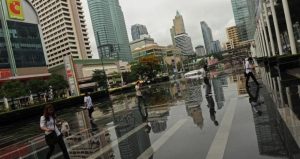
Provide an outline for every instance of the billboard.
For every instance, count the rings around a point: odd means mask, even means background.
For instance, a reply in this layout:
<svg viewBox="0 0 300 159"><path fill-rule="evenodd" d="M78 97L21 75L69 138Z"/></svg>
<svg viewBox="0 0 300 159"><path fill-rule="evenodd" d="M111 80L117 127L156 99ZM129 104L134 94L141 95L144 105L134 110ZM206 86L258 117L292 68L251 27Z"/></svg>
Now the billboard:
<svg viewBox="0 0 300 159"><path fill-rule="evenodd" d="M11 19L24 20L24 15L23 11L22 0L6 0L7 7L8 11L9 18Z"/></svg>

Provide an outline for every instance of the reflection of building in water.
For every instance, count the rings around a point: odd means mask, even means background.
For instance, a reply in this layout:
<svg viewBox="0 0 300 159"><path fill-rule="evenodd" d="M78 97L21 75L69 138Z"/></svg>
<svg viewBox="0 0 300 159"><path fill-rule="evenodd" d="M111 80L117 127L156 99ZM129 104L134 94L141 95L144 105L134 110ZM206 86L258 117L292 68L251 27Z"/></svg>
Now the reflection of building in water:
<svg viewBox="0 0 300 159"><path fill-rule="evenodd" d="M155 133L159 133L165 131L167 127L167 122L169 114L169 112L170 108L168 106L164 106L162 107L158 107L149 109L148 112L149 115L148 120L150 122L152 129L153 132Z"/></svg>
<svg viewBox="0 0 300 159"><path fill-rule="evenodd" d="M221 109L224 105L225 98L224 94L223 85L228 85L226 77L220 77L212 79L212 83L215 96L216 104L217 102L218 109Z"/></svg>
<svg viewBox="0 0 300 159"><path fill-rule="evenodd" d="M200 128L202 129L203 125L203 118L202 111L200 106L195 106L197 107L192 107L188 108L187 106L187 109L188 115L192 117L193 119L194 124L195 124Z"/></svg>
<svg viewBox="0 0 300 159"><path fill-rule="evenodd" d="M147 149L151 146L150 138L148 133L143 129L140 129L140 130L130 136L118 144L121 156L122 159L133 159L138 157L139 156ZM143 121L141 115L137 109L135 109L124 116L120 116L115 119L115 124L119 126L116 127L116 133L118 137L119 138L131 131L138 126L143 123Z"/></svg>
<svg viewBox="0 0 300 159"><path fill-rule="evenodd" d="M185 89L186 89L186 85L185 82L181 82L177 81L173 83L171 87L169 87L171 94L173 99L178 100L182 99L182 94Z"/></svg>
<svg viewBox="0 0 300 159"><path fill-rule="evenodd" d="M108 145L111 142L110 135L109 131L105 128L98 128L96 124L90 121L88 115L87 111L83 111L76 113L77 123L78 128L80 131L80 133L77 133L67 138L66 138L68 146L72 148L69 152L71 158L87 158L92 154L104 147ZM105 158L106 159L110 159L114 158L113 150L112 150L105 152L101 157ZM77 147L73 148L72 147L72 146L76 146ZM85 141L87 142L82 142Z"/></svg>
<svg viewBox="0 0 300 159"><path fill-rule="evenodd" d="M185 92L185 103L187 107L191 107L200 106L203 100L202 93L201 85L201 81L199 80L189 80L187 83L187 88Z"/></svg>
<svg viewBox="0 0 300 159"><path fill-rule="evenodd" d="M246 85L246 80L244 76L245 75L237 75L237 81L238 79L237 83L238 95L240 95L247 94Z"/></svg>
<svg viewBox="0 0 300 159"><path fill-rule="evenodd" d="M238 81L237 76L236 74L232 74L229 78L230 83L234 83Z"/></svg>

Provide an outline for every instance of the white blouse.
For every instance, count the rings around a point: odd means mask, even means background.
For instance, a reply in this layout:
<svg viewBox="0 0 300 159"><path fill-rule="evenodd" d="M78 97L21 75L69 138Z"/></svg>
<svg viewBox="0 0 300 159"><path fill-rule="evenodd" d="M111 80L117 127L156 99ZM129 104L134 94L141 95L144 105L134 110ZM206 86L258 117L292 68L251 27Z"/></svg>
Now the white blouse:
<svg viewBox="0 0 300 159"><path fill-rule="evenodd" d="M55 124L55 127L54 125L54 121L53 117L50 116L49 119L49 121L46 121L46 118L43 116L41 116L40 121L40 125L41 129L43 127L45 127L49 129L55 129L55 131L58 137L61 133ZM51 133L52 132L49 132L45 131L45 135L47 135Z"/></svg>

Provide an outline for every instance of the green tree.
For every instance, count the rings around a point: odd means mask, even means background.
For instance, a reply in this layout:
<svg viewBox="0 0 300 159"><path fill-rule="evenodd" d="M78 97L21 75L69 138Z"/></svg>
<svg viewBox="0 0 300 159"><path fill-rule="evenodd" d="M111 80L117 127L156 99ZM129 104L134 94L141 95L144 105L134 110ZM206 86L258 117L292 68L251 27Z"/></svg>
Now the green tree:
<svg viewBox="0 0 300 159"><path fill-rule="evenodd" d="M55 98L59 97L63 94L65 89L67 89L69 85L68 84L68 83L64 78L63 76L55 74L53 74L50 77L49 81L48 79L48 86L52 88L53 92Z"/></svg>
<svg viewBox="0 0 300 159"><path fill-rule="evenodd" d="M39 101L41 101L40 95L41 93L45 93L47 91L48 87L47 83L43 80L30 80L27 84L27 88L29 89L32 94L37 94L38 96Z"/></svg>
<svg viewBox="0 0 300 159"><path fill-rule="evenodd" d="M105 72L102 70L95 70L92 77L92 81L96 82L98 84L98 88L99 87L103 89L108 89L107 81L107 77Z"/></svg>
<svg viewBox="0 0 300 159"><path fill-rule="evenodd" d="M154 78L160 71L161 73L161 68L159 64L153 63L139 63L137 64L132 66L131 69L133 75L131 76L139 77L139 76L143 78L146 77L150 79Z"/></svg>
<svg viewBox="0 0 300 159"><path fill-rule="evenodd" d="M24 84L19 81L14 80L4 83L3 88L2 86L3 90L3 93L6 98L11 98L13 104L12 105L12 109L15 109L14 99L19 97L27 95L26 94L26 90L27 90Z"/></svg>

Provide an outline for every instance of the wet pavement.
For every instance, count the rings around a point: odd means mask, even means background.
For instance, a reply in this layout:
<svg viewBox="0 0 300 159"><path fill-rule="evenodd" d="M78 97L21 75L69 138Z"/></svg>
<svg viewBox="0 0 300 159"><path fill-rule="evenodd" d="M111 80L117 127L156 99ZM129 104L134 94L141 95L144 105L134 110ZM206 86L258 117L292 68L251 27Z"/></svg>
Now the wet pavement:
<svg viewBox="0 0 300 159"><path fill-rule="evenodd" d="M110 159L118 159L153 158L162 159L169 158L180 159L184 158L193 159L255 159L288 158L291 151L296 154L297 145L287 133L288 142L283 139L278 127L278 114L271 99L267 99L269 95L267 87L258 88L255 84L250 84L250 89L246 90L244 75L225 75L211 79L211 95L207 96L207 86L200 80L180 80L157 85L148 86L142 91L147 103L138 109L134 92L111 97L111 101L104 101L97 106L93 115L94 120L90 121L86 111L79 108L66 109L59 113L59 117L69 122L72 134L65 139L71 158ZM17 128L12 126L1 127L1 144L8 141L19 141L15 137L27 138L26 142L20 142L9 149L0 149L0 155L11 151L10 158L22 157L27 158L44 158L47 151L41 132L38 128L38 117L19 124ZM258 104L257 109L263 113L260 115L253 111L249 102L251 95ZM62 158L58 147L54 158ZM287 148L286 144L295 143L294 147Z"/></svg>

